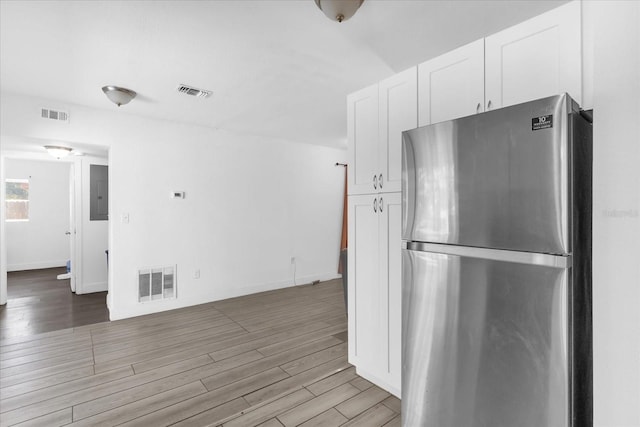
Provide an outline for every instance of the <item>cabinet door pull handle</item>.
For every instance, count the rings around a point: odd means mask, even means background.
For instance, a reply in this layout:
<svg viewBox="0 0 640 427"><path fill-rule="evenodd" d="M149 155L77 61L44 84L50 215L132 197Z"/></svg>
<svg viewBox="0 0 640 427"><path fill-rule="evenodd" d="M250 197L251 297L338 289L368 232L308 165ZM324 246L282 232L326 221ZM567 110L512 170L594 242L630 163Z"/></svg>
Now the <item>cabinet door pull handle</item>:
<svg viewBox="0 0 640 427"><path fill-rule="evenodd" d="M377 189L377 177L375 174L373 177L373 188L376 189Z"/></svg>
<svg viewBox="0 0 640 427"><path fill-rule="evenodd" d="M379 206L379 211L382 212L383 212L383 199L384 198L380 197Z"/></svg>
<svg viewBox="0 0 640 427"><path fill-rule="evenodd" d="M383 176L381 173L379 176L379 181L378 179L380 189L384 188L383 187Z"/></svg>
<svg viewBox="0 0 640 427"><path fill-rule="evenodd" d="M481 103L478 103L477 105L476 112L477 114L481 112Z"/></svg>
<svg viewBox="0 0 640 427"><path fill-rule="evenodd" d="M492 107L492 102L490 99L487 104L487 111L491 109Z"/></svg>
<svg viewBox="0 0 640 427"><path fill-rule="evenodd" d="M377 198L374 198L373 207L374 212L377 212Z"/></svg>

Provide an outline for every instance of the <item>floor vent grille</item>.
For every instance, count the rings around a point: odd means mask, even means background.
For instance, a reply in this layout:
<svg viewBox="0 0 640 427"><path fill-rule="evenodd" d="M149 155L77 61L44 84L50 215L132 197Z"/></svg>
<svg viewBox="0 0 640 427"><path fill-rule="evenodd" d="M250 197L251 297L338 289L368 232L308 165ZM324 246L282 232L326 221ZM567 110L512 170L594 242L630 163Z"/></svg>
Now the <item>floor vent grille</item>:
<svg viewBox="0 0 640 427"><path fill-rule="evenodd" d="M138 302L144 302L172 298L176 297L176 266L165 267L149 268L138 270Z"/></svg>

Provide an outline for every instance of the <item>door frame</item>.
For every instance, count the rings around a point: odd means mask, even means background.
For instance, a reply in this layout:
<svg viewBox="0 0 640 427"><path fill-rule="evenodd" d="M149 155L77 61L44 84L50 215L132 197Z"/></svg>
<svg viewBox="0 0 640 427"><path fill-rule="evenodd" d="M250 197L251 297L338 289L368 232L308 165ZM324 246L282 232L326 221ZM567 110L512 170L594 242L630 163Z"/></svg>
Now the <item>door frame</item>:
<svg viewBox="0 0 640 427"><path fill-rule="evenodd" d="M25 151L9 151L0 153L0 305L5 305L7 301L7 249L5 227L6 210L5 205L6 193L5 183L6 159L63 162L69 164L70 171L69 192L71 205L69 222L71 230L69 258L72 266L70 281L71 291L75 292L78 284L77 277L83 277L77 273L82 272L82 264L81 249L82 223L78 221L78 209L81 209L81 193L79 198L78 193L81 189L77 184L80 171L80 163L78 158L54 159L50 155Z"/></svg>

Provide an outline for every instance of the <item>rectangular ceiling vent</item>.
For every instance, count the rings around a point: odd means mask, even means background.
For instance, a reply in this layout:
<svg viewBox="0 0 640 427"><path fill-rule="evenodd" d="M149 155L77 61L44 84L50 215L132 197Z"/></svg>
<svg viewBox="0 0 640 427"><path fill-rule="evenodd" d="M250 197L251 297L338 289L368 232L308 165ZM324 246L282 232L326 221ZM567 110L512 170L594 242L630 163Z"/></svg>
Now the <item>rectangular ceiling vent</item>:
<svg viewBox="0 0 640 427"><path fill-rule="evenodd" d="M197 97L205 98L209 97L212 93L212 91L209 91L192 87L182 84L178 86L178 92Z"/></svg>
<svg viewBox="0 0 640 427"><path fill-rule="evenodd" d="M68 112L67 112L56 110L45 108L41 108L41 117L45 119L49 119L58 121L62 121L66 122L69 120L69 116Z"/></svg>
<svg viewBox="0 0 640 427"><path fill-rule="evenodd" d="M176 298L176 266L170 266L166 267L148 268L138 270L138 302L144 302L172 298Z"/></svg>

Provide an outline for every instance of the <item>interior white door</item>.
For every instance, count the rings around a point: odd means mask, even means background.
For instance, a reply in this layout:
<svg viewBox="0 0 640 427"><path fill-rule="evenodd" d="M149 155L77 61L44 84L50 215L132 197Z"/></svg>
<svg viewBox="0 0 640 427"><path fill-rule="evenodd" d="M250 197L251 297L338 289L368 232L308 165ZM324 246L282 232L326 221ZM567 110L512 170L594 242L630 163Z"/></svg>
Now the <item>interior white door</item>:
<svg viewBox="0 0 640 427"><path fill-rule="evenodd" d="M490 36L485 39L486 68L485 72L486 76L485 96L487 109L493 109L566 92L580 104L582 96L581 61L581 6L579 1L574 1Z"/></svg>
<svg viewBox="0 0 640 427"><path fill-rule="evenodd" d="M417 127L417 67L413 67L389 78L379 83L379 133L380 137L379 152L379 165L378 188L380 192L396 192L401 190L401 154L402 132Z"/></svg>
<svg viewBox="0 0 640 427"><path fill-rule="evenodd" d="M484 38L471 43L418 65L418 96L419 126L423 126L474 114L484 111Z"/></svg>
<svg viewBox="0 0 640 427"><path fill-rule="evenodd" d="M349 162L348 173L348 194L362 194L378 192L377 182L379 173L378 160L378 85L376 84L349 95L347 99L348 155Z"/></svg>

